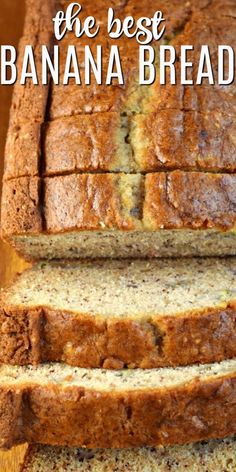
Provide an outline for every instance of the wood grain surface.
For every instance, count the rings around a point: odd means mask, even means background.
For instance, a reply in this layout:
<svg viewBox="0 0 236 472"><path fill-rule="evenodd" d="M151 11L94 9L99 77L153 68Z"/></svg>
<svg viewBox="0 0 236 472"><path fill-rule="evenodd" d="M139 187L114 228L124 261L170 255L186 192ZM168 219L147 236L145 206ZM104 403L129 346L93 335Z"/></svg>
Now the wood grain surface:
<svg viewBox="0 0 236 472"><path fill-rule="evenodd" d="M17 46L18 41L21 34L24 16L24 0L0 0L0 45L8 44ZM19 258L9 246L0 241L0 285L1 287L8 283L16 272L22 271L25 265L24 261ZM0 176L2 180L4 150L10 103L11 99L11 87L7 86L0 86ZM21 468L20 465L22 462L28 446L20 446L10 451L4 452L0 451L0 472L19 472Z"/></svg>

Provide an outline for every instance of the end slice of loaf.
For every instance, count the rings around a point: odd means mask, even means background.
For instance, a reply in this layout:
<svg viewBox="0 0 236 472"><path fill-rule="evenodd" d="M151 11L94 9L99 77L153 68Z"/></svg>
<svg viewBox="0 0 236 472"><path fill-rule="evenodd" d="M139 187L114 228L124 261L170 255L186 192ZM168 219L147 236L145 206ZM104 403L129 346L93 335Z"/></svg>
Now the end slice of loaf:
<svg viewBox="0 0 236 472"><path fill-rule="evenodd" d="M183 444L214 438L221 438L232 435L236 432L236 359L214 364L146 370L141 369L116 371L112 370L74 368L59 364L49 364L37 367L25 367L1 366L0 371L0 447L8 447L23 442L65 446L115 448Z"/></svg>
<svg viewBox="0 0 236 472"><path fill-rule="evenodd" d="M30 447L23 466L21 472L106 472L122 472L126 471L135 472L209 472L235 472L236 468L236 442L235 437L219 440L213 440L186 446L179 446L167 448L146 448L118 450L86 449L39 446Z"/></svg>
<svg viewBox="0 0 236 472"><path fill-rule="evenodd" d="M35 364L47 361L61 361L75 366L112 368L135 367L147 368L215 362L236 356L236 258L201 259L192 259L160 260L108 260L76 262L43 262L26 271L16 279L14 284L2 293L0 307L0 362L8 364Z"/></svg>

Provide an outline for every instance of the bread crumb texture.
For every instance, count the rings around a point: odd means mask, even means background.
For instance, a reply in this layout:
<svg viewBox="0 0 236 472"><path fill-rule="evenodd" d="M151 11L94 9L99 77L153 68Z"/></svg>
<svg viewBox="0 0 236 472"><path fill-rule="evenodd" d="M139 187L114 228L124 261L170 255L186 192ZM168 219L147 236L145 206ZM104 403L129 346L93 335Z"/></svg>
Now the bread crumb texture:
<svg viewBox="0 0 236 472"><path fill-rule="evenodd" d="M236 258L208 259L189 259L137 261L88 261L55 263L42 262L22 274L5 294L3 298L6 305L13 305L28 309L34 307L46 307L78 313L85 313L106 318L112 317L121 318L125 317L138 319L143 316L163 315L175 315L214 308L225 308L236 299Z"/></svg>
<svg viewBox="0 0 236 472"><path fill-rule="evenodd" d="M193 445L165 448L147 448L118 450L80 449L39 446L31 447L22 470L22 472L51 472L55 471L60 472L87 472L91 471L96 472L122 472L126 471L135 472L151 471L156 472L183 472L187 471L192 472L234 472L236 467L236 451L235 438L228 438L223 440L214 440L206 442L197 443Z"/></svg>

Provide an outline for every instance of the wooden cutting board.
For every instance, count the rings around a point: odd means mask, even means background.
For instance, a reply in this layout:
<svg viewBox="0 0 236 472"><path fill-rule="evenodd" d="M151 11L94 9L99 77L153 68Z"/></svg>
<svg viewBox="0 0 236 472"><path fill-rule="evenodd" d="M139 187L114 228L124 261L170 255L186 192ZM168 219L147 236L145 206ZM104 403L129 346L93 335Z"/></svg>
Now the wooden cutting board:
<svg viewBox="0 0 236 472"><path fill-rule="evenodd" d="M21 35L24 16L24 0L1 0L0 5L0 45L12 45L16 46ZM0 241L0 286L3 286L9 282L16 272L23 270L26 264L16 255L12 249ZM8 122L8 117L12 91L10 86L0 86L0 176L2 180L3 164L3 158L6 133ZM0 451L0 472L18 472L28 446L21 446L7 452Z"/></svg>

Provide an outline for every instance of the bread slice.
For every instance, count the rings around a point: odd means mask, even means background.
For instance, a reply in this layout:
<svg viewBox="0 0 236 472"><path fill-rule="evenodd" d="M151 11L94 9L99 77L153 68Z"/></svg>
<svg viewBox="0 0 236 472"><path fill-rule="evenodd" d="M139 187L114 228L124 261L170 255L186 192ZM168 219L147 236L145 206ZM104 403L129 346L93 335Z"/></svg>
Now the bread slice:
<svg viewBox="0 0 236 472"><path fill-rule="evenodd" d="M0 366L0 447L8 447L23 442L33 443L37 442L43 444L111 448L182 444L213 438L225 437L236 433L236 359L219 363L175 368L123 370L81 369L58 364L51 364L35 367Z"/></svg>
<svg viewBox="0 0 236 472"><path fill-rule="evenodd" d="M75 366L112 368L135 367L148 368L213 362L236 356L236 258L225 258L211 259L196 258L192 259L160 260L112 260L39 263L19 276L13 285L2 292L0 308L0 362L14 364L38 363L48 361L61 361Z"/></svg>
<svg viewBox="0 0 236 472"><path fill-rule="evenodd" d="M163 172L144 175L138 174L74 174L44 178L26 177L5 181L3 186L1 219L2 235L28 259L56 258L141 257L177 256L236 255L236 200L235 196L236 182L236 175L177 171L169 173Z"/></svg>
<svg viewBox="0 0 236 472"><path fill-rule="evenodd" d="M186 446L179 446L167 448L147 448L119 450L84 449L43 446L38 446L30 447L23 466L21 472L106 472L122 472L126 471L135 472L187 472L235 472L236 468L236 444L235 437L219 440L214 440L194 444Z"/></svg>

